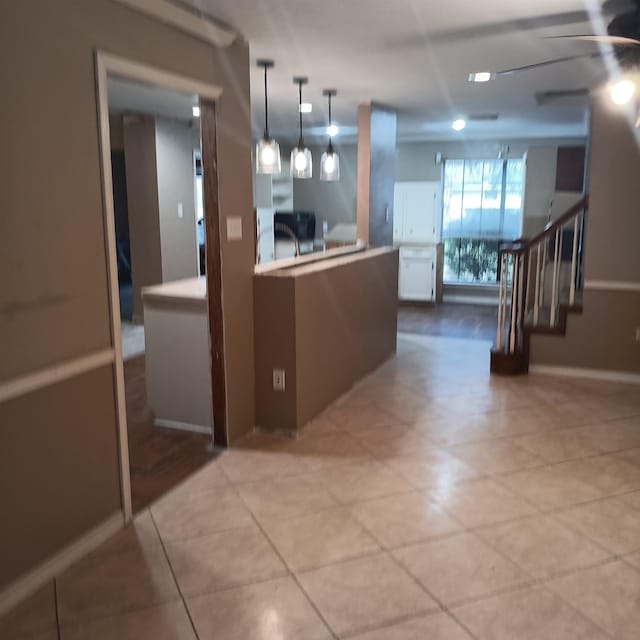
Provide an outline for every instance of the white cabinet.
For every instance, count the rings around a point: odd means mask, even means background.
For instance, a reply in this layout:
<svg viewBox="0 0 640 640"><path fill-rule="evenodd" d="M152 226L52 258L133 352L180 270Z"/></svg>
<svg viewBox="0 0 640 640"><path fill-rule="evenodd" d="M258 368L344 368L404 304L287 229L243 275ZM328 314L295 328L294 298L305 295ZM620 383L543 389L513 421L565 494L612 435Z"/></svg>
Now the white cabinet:
<svg viewBox="0 0 640 640"><path fill-rule="evenodd" d="M435 299L436 277L435 279L436 247L404 247L400 246L399 281L399 299L404 300L430 301Z"/></svg>
<svg viewBox="0 0 640 640"><path fill-rule="evenodd" d="M395 184L394 197L394 241L398 242L427 243L437 243L439 234L439 219L441 186L439 182L399 182Z"/></svg>

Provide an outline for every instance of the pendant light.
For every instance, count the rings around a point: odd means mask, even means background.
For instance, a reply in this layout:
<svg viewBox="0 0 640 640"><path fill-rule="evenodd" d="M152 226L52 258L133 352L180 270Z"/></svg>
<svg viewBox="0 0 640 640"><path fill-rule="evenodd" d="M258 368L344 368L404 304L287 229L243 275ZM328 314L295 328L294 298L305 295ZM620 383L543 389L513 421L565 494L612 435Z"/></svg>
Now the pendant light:
<svg viewBox="0 0 640 640"><path fill-rule="evenodd" d="M279 144L269 136L268 121L268 104L267 75L268 69L274 67L274 62L271 60L261 59L257 61L257 66L264 68L264 91L265 113L265 127L263 136L256 145L256 173L261 174L279 174L281 171L281 161Z"/></svg>
<svg viewBox="0 0 640 640"><path fill-rule="evenodd" d="M294 178L303 179L310 179L312 176L312 157L310 149L305 146L303 138L302 113L302 86L308 82L307 77L294 77L294 83L299 85L299 140L297 146L291 151L291 174Z"/></svg>
<svg viewBox="0 0 640 640"><path fill-rule="evenodd" d="M327 129L329 136L329 143L326 151L321 157L320 181L340 181L340 164L338 154L334 151L332 143L332 136L336 133L335 128L332 122L332 109L331 111L332 97L337 95L336 89L325 89L322 94L328 98L329 125Z"/></svg>

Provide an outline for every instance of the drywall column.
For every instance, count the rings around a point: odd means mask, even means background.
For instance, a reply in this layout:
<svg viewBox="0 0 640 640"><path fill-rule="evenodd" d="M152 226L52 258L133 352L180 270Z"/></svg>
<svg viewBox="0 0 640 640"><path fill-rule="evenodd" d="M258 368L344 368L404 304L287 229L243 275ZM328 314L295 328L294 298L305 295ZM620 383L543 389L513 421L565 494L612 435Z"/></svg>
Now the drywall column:
<svg viewBox="0 0 640 640"><path fill-rule="evenodd" d="M131 261L132 286L133 290L133 321L142 322L143 310L141 291L143 287L161 283L163 278L157 175L155 122L152 117L126 117L124 124L124 140Z"/></svg>
<svg viewBox="0 0 640 640"><path fill-rule="evenodd" d="M589 186L590 202L585 239L583 314L569 316L566 337L533 335L531 343L531 364L603 370L640 374L640 343L636 338L640 320L640 252L637 247L640 236L640 217L637 210L640 197L640 143L638 131L634 127L636 114L613 107L606 92L599 92L593 99L590 173Z"/></svg>
<svg viewBox="0 0 640 640"><path fill-rule="evenodd" d="M357 227L358 239L372 246L393 245L393 210L395 175L396 141L396 124L397 118L395 112L374 104L360 104L358 112L357 215Z"/></svg>

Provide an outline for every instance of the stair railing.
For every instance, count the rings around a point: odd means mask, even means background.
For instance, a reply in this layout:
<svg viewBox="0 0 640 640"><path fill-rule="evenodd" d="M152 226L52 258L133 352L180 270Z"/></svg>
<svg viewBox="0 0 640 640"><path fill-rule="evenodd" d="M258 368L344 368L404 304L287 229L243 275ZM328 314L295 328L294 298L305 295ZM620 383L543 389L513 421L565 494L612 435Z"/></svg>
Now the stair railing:
<svg viewBox="0 0 640 640"><path fill-rule="evenodd" d="M582 259L585 216L588 208L588 195L556 219L549 223L542 232L532 238L505 245L499 250L499 288L498 321L495 351L506 354L514 354L524 351L524 328L534 327L551 332L557 327L562 306L574 307L577 303L577 297L582 289ZM570 237L570 268L569 264L569 242L565 247L564 240Z"/></svg>

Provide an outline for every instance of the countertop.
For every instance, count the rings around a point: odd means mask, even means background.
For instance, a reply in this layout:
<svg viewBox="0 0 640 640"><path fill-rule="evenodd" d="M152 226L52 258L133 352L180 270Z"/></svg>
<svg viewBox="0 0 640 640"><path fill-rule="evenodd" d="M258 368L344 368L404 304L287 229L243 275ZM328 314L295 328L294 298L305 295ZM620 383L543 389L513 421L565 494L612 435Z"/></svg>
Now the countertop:
<svg viewBox="0 0 640 640"><path fill-rule="evenodd" d="M176 306L187 307L206 307L207 293L206 277L202 276L169 282L142 288L142 296L144 304L158 304Z"/></svg>

